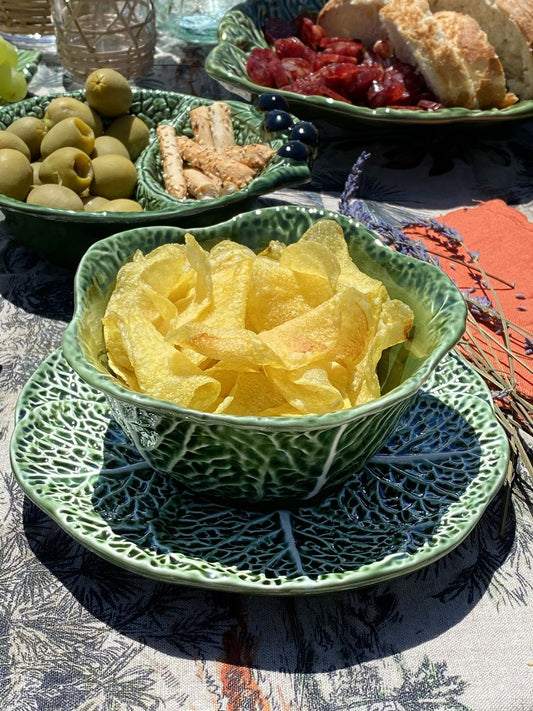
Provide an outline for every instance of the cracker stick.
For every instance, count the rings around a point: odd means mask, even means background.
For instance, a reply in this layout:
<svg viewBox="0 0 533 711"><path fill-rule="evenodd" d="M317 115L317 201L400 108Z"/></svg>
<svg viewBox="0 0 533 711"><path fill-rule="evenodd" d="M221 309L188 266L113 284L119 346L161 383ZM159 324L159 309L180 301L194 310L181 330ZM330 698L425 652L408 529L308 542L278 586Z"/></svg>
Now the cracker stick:
<svg viewBox="0 0 533 711"><path fill-rule="evenodd" d="M220 181L216 178L212 179L204 173L196 168L186 167L183 172L186 182L189 195L194 198L199 200L219 197L220 193Z"/></svg>
<svg viewBox="0 0 533 711"><path fill-rule="evenodd" d="M212 174L207 173L208 177L216 183L219 190L221 196L224 195L229 195L238 192L239 188L234 183L224 180L222 180L216 176Z"/></svg>
<svg viewBox="0 0 533 711"><path fill-rule="evenodd" d="M228 181L222 181L221 184L221 195L230 195L236 192L238 192L239 188L233 183Z"/></svg>
<svg viewBox="0 0 533 711"><path fill-rule="evenodd" d="M210 148L214 148L214 143L211 130L210 109L209 105L202 105L190 110L189 115L190 113L191 126L194 139L199 143Z"/></svg>
<svg viewBox="0 0 533 711"><path fill-rule="evenodd" d="M236 145L229 147L224 150L224 155L232 159L243 163L256 170L263 169L275 152L270 146L260 143L254 143L242 146Z"/></svg>
<svg viewBox="0 0 533 711"><path fill-rule="evenodd" d="M220 195L230 195L234 193L240 191L236 184L226 180L222 180L216 176L212 174L207 173L209 178L214 181L218 181L217 184L219 188Z"/></svg>
<svg viewBox="0 0 533 711"><path fill-rule="evenodd" d="M187 194L187 188L183 172L183 162L177 146L175 130L171 125L161 124L156 128L156 133L159 143L162 162L164 184L167 192L171 195L177 198L185 198Z"/></svg>
<svg viewBox="0 0 533 711"><path fill-rule="evenodd" d="M222 101L216 101L209 108L209 113L211 132L215 150L222 153L226 148L235 144L230 105Z"/></svg>
<svg viewBox="0 0 533 711"><path fill-rule="evenodd" d="M202 146L189 138L185 136L178 136L177 141L178 149L183 159L189 163L194 167L198 168L207 174L212 174L224 181L234 183L239 189L243 188L255 177L255 171L242 163L230 159L221 154Z"/></svg>

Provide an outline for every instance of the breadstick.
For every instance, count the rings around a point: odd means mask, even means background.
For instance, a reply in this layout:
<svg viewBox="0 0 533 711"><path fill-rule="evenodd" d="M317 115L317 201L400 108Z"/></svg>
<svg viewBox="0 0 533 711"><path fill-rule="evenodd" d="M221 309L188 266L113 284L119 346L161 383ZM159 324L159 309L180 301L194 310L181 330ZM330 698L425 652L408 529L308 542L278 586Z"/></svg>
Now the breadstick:
<svg viewBox="0 0 533 711"><path fill-rule="evenodd" d="M235 144L233 127L230 106L225 102L219 101L213 103L209 108L209 113L211 132L214 147L217 152L222 152L227 148Z"/></svg>
<svg viewBox="0 0 533 711"><path fill-rule="evenodd" d="M223 195L230 195L236 193L234 192L238 192L239 189L234 183L227 181L221 181L221 187L220 194Z"/></svg>
<svg viewBox="0 0 533 711"><path fill-rule="evenodd" d="M211 130L210 109L209 105L202 105L190 110L189 115L190 113L191 126L194 139L199 143L210 148L215 148Z"/></svg>
<svg viewBox="0 0 533 711"><path fill-rule="evenodd" d="M238 188L243 189L254 178L255 174L254 170L242 163L230 159L212 150L202 146L184 135L177 137L178 150L184 160L207 174L212 174L224 181L234 183Z"/></svg>
<svg viewBox="0 0 533 711"><path fill-rule="evenodd" d="M219 190L220 195L229 195L238 192L239 188L233 183L228 181L222 180L216 176L212 174L206 173L209 178L216 183Z"/></svg>
<svg viewBox="0 0 533 711"><path fill-rule="evenodd" d="M243 163L256 170L263 169L275 152L273 148L265 144L259 143L255 143L242 146L236 145L229 147L224 150L224 155L232 159Z"/></svg>
<svg viewBox="0 0 533 711"><path fill-rule="evenodd" d="M186 182L189 195L194 198L199 200L219 197L220 193L220 181L217 179L212 179L201 171L195 168L186 167L183 172Z"/></svg>
<svg viewBox="0 0 533 711"><path fill-rule="evenodd" d="M176 133L172 126L165 124L159 124L156 130L156 133L159 143L162 162L164 185L167 192L171 195L177 198L185 198L187 194L187 188L183 172L183 162L176 141Z"/></svg>

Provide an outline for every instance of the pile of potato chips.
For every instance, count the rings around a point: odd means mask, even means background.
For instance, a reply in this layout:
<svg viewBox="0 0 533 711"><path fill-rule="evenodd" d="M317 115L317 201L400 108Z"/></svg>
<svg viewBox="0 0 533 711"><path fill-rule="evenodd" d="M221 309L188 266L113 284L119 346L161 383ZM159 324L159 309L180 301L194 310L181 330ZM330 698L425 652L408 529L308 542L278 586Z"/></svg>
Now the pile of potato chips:
<svg viewBox="0 0 533 711"><path fill-rule="evenodd" d="M146 255L139 252L121 268L103 320L104 334L110 368L124 384L137 391L196 410L242 416L287 416L324 413L353 407L380 396L376 367L383 350L406 339L413 322L413 313L405 303L390 298L383 284L361 272L351 259L341 227L335 221L323 219L308 229L297 242L289 245L274 241L259 255L247 247L228 240L218 243L207 253L189 233L184 244L164 244Z"/></svg>

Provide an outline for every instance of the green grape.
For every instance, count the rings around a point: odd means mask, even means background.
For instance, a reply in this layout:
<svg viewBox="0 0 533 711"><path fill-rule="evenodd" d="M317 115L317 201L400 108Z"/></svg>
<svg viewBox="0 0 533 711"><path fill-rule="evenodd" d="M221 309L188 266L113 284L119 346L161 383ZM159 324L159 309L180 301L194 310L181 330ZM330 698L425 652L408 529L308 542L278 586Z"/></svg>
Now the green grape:
<svg viewBox="0 0 533 711"><path fill-rule="evenodd" d="M27 90L27 84L23 72L17 70L5 62L0 63L0 97L9 102L14 102L22 100L26 96Z"/></svg>
<svg viewBox="0 0 533 711"><path fill-rule="evenodd" d="M12 68L17 68L18 62L18 55L15 46L5 39L4 37L0 36L0 62L7 62Z"/></svg>

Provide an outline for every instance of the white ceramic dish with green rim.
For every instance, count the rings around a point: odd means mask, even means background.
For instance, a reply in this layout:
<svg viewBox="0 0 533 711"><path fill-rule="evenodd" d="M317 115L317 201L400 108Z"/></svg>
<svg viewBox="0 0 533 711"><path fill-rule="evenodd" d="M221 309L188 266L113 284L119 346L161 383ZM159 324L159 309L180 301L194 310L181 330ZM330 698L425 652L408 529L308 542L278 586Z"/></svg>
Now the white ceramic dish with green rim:
<svg viewBox="0 0 533 711"><path fill-rule="evenodd" d="M247 56L254 47L269 47L261 29L267 17L279 17L292 20L302 12L318 12L325 3L321 0L246 0L226 13L219 24L218 33L218 43L206 58L206 71L226 88L250 101L263 92L273 90L256 84L248 77L245 64ZM522 119L533 116L533 100L520 101L506 109L472 110L459 107L441 109L437 111L417 111L384 107L375 109L354 105L324 97L301 95L276 88L275 92L285 96L293 112L302 117L335 121L355 120L381 124L413 125L453 123L481 123Z"/></svg>
<svg viewBox="0 0 533 711"><path fill-rule="evenodd" d="M273 238L285 243L295 242L312 225L323 218L334 220L342 227L352 259L362 271L383 282L391 298L399 298L412 308L416 320L409 340L384 352L378 368L382 396L357 407L323 414L292 417L259 417L204 413L159 400L125 388L109 370L101 320L119 268L139 249L146 253L166 242L184 242L186 230L165 227L126 231L96 243L85 253L75 277L75 313L63 336L63 350L70 365L89 385L107 395L115 418L145 460L156 470L169 472L198 496L248 507L261 507L306 505L333 492L356 473L388 438L405 411L412 405L422 384L460 337L465 327L466 308L462 295L448 277L435 266L404 256L383 245L375 233L347 217L311 208L284 206L240 214L228 221L192 231L199 243L208 246L227 238L257 250L265 249Z"/></svg>
<svg viewBox="0 0 533 711"><path fill-rule="evenodd" d="M186 135L191 135L189 111L197 105L213 103L208 99L154 89L134 89L131 113L142 118L150 129L151 143L137 160L138 180L138 198L145 208L145 212L80 212L56 209L29 204L0 195L0 208L5 215L8 234L16 241L55 263L68 268L75 268L88 247L96 241L116 232L136 227L163 224L193 226L211 223L225 219L239 211L257 196L285 187L307 183L312 175L307 161L297 161L275 155L268 164L247 187L232 194L206 200L176 200L165 194L160 166L160 158L155 131L157 125L162 122L170 123ZM264 114L248 104L238 101L230 101L236 142L265 142L277 151L287 138L286 134L266 132L263 127ZM33 115L42 118L50 101L58 95L35 96L0 108L0 129L3 129L16 119L26 115ZM73 91L59 95L84 100L84 91Z"/></svg>
<svg viewBox="0 0 533 711"><path fill-rule="evenodd" d="M468 536L505 480L508 457L507 439L495 418L490 394L478 375L455 355L446 355L423 386L412 407L399 422L394 434L365 466L365 485L354 479L319 504L298 509L261 512L215 504L191 495L176 479L151 469L127 440L112 415L103 393L86 384L70 367L59 350L38 367L19 396L16 427L11 442L11 460L16 479L28 497L75 540L103 558L132 572L164 582L246 594L297 595L334 592L362 587L415 571L449 553Z"/></svg>

